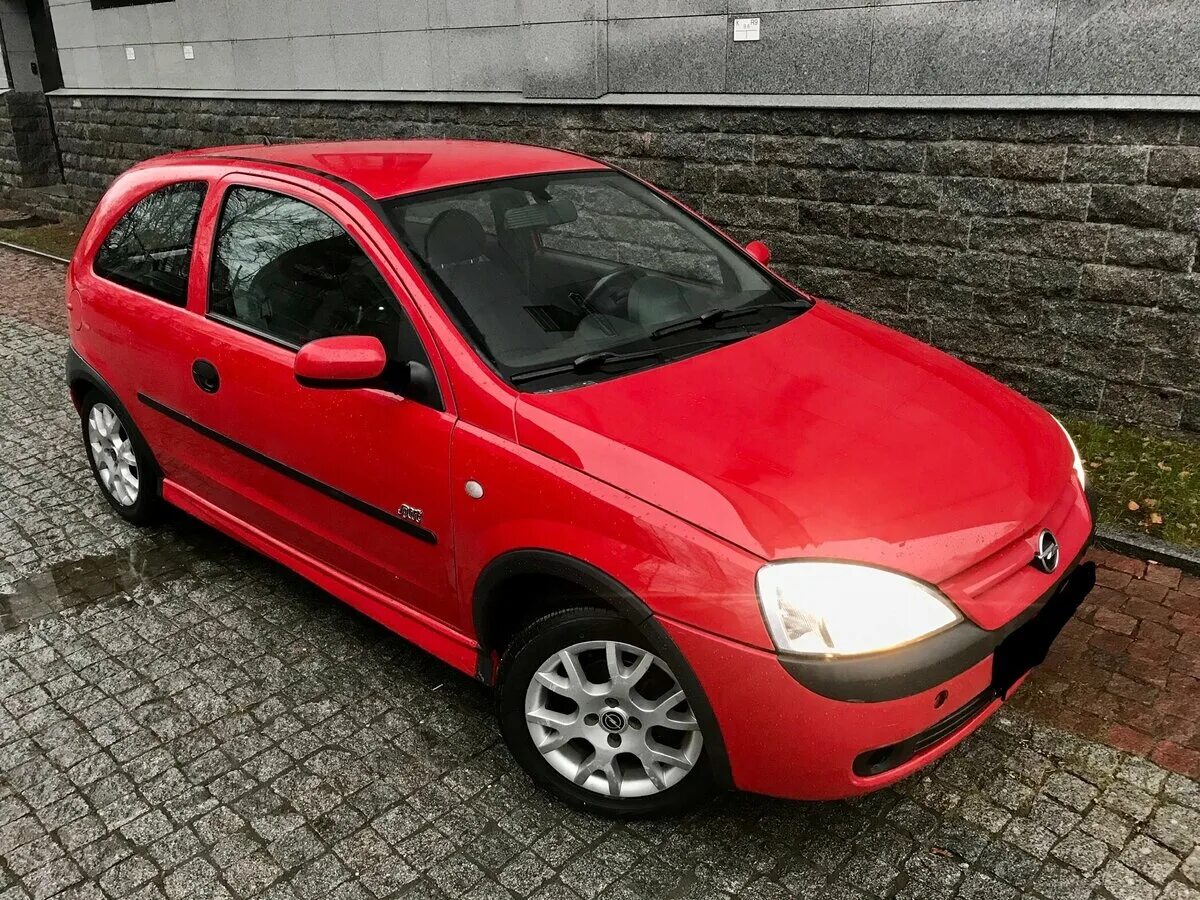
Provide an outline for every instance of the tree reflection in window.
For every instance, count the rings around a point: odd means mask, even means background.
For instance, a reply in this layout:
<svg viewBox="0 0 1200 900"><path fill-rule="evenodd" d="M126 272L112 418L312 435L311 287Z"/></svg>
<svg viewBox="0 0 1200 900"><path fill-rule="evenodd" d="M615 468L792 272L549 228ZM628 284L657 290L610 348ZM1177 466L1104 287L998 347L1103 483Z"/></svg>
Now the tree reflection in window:
<svg viewBox="0 0 1200 900"><path fill-rule="evenodd" d="M392 354L400 352L401 331L412 332L402 320L384 280L360 247L332 218L311 205L286 196L254 188L235 187L227 194L218 229L210 291L210 311L295 348L309 341L334 335L353 334L378 336Z"/></svg>
<svg viewBox="0 0 1200 900"><path fill-rule="evenodd" d="M101 277L178 306L186 305L188 281L195 231L206 188L204 182L187 182L169 185L146 196L119 220L102 243L95 258L94 269Z"/></svg>

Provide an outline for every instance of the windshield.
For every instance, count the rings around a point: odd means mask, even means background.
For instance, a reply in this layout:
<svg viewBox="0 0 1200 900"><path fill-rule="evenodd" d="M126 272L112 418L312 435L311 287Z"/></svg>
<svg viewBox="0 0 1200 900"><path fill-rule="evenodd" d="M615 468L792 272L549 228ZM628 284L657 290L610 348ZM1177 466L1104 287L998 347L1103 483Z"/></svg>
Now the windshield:
<svg viewBox="0 0 1200 900"><path fill-rule="evenodd" d="M555 389L649 367L773 327L809 307L807 302L765 273L701 222L631 178L613 171L552 174L486 182L387 201L384 208L404 243L463 330L505 378L527 390Z"/></svg>

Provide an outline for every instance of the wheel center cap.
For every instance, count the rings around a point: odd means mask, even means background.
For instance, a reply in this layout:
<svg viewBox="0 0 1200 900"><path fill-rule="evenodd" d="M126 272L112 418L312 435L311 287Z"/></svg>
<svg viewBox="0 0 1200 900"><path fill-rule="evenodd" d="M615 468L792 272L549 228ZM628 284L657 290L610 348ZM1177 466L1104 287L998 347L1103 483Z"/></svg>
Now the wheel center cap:
<svg viewBox="0 0 1200 900"><path fill-rule="evenodd" d="M604 712L600 717L600 725L607 731L611 733L618 733L624 730L627 724L627 720L624 714L617 710L611 709Z"/></svg>

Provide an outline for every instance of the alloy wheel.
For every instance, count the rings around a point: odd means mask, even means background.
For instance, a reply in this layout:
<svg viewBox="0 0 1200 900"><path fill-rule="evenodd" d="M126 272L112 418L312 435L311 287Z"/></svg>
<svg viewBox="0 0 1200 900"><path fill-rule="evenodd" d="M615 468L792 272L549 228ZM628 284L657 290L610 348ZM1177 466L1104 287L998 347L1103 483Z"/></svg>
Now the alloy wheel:
<svg viewBox="0 0 1200 900"><path fill-rule="evenodd" d="M704 742L697 720L676 677L662 659L632 644L609 640L576 643L547 658L534 674L525 693L525 720L534 745L553 769L570 781L592 792L616 798L644 797L659 793L679 783L697 765Z"/></svg>
<svg viewBox="0 0 1200 900"><path fill-rule="evenodd" d="M139 493L139 468L137 458L128 433L116 412L105 402L97 402L92 406L88 416L88 438L89 448L102 486L119 505L126 507L133 506L137 501Z"/></svg>

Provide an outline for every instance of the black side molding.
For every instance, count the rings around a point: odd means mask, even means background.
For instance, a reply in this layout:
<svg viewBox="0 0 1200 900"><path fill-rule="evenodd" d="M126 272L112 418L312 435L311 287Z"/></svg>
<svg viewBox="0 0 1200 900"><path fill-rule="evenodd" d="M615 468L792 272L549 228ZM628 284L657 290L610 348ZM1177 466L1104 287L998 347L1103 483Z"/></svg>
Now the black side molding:
<svg viewBox="0 0 1200 900"><path fill-rule="evenodd" d="M798 682L813 692L832 699L850 702L882 702L910 696L944 683L992 654L1005 638L1036 617L1042 610L1074 577L1091 542L1090 536L1082 549L1058 580L1021 614L1001 628L991 632L965 620L941 633L901 648L867 656L842 658L817 658L780 654L781 665Z"/></svg>
<svg viewBox="0 0 1200 900"><path fill-rule="evenodd" d="M143 405L252 460L278 473L286 476L324 495L428 544L437 544L438 539L435 533L365 501L353 496L243 444L140 392L136 395Z"/></svg>

